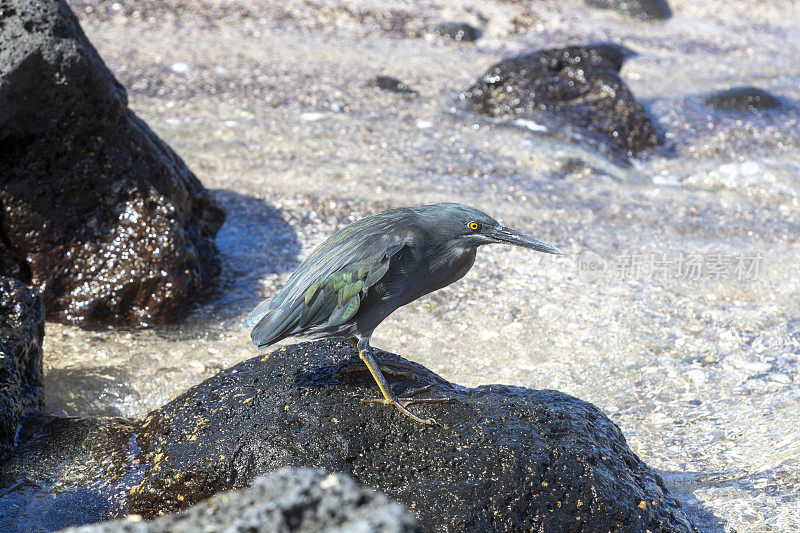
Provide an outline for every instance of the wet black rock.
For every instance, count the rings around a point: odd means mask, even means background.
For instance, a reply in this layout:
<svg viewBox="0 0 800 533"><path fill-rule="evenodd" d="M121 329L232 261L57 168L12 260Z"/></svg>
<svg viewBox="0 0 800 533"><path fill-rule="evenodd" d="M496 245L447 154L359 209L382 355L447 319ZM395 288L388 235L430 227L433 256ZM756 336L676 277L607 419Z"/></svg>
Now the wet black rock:
<svg viewBox="0 0 800 533"><path fill-rule="evenodd" d="M17 446L0 464L0 530L4 533L33 533L53 531L70 526L102 521L124 516L125 487L136 483L137 475L135 460L131 458L135 437L136 423L127 420L101 417L93 418L65 417L37 414L23 418Z"/></svg>
<svg viewBox="0 0 800 533"><path fill-rule="evenodd" d="M417 519L400 505L390 501L386 496L358 485L348 477L340 474L328 474L321 470L282 468L264 477L255 478L252 488L221 493L180 513L163 516L148 522L132 521L127 519L62 530L62 533L184 533L207 532L252 533L292 532L303 533L356 531L362 533L411 533L420 531Z"/></svg>
<svg viewBox="0 0 800 533"><path fill-rule="evenodd" d="M624 47L609 44L587 45L539 51L505 60L493 66L470 88L458 96L468 110L497 119L527 126L536 131L546 131L580 141L587 141L596 146L627 157L638 156L644 151L662 144L662 138L642 105L636 101L633 94L619 75L623 63L633 53Z"/></svg>
<svg viewBox="0 0 800 533"><path fill-rule="evenodd" d="M381 491L417 513L426 531L610 531L693 531L691 524L658 475L632 453L618 427L592 405L562 393L496 385L467 389L450 384L423 367L381 351L375 355L390 370L396 392L430 385L429 396L450 396L452 402L412 406L419 415L436 418L440 425L422 426L387 406L359 400L379 394L370 374L345 342L320 342L295 345L239 364L198 385L140 421L60 419L37 419L23 426L24 440L0 469L0 486L37 487L35 495L20 496L8 491L0 499L0 513L25 511L21 524L48 513L36 510L37 504L79 514L83 523L136 512L149 519L163 513L180 511L223 490L247 487L258 477L283 466L311 467L348 474L358 482Z"/></svg>
<svg viewBox="0 0 800 533"><path fill-rule="evenodd" d="M669 19L672 15L670 8L666 0L584 0L587 6L605 9L610 9L618 12L624 15L643 20L664 20Z"/></svg>
<svg viewBox="0 0 800 533"><path fill-rule="evenodd" d="M0 458L13 448L18 432L20 419L23 415L40 410L43 406L42 381L42 342L44 331L44 314L41 299L36 291L17 280L0 276Z"/></svg>
<svg viewBox="0 0 800 533"><path fill-rule="evenodd" d="M87 39L74 15L63 1L3 0L0 10L0 238L0 273L24 280L41 291L47 314L52 319L71 322L98 321L141 323L170 321L209 284L220 270L214 240L225 214L179 157L127 108L127 95Z"/></svg>
<svg viewBox="0 0 800 533"><path fill-rule="evenodd" d="M389 76L381 76L383 75L375 77L374 84L380 89L403 94L408 94L415 95L419 93L411 88L406 83L396 78Z"/></svg>
<svg viewBox="0 0 800 533"><path fill-rule="evenodd" d="M319 342L296 345L246 361L204 382L146 418L138 441L143 463L153 467L128 495L131 510L151 517L165 506L176 509L203 496L207 491L245 485L255 477L283 465L306 466L346 473L357 481L380 490L416 512L428 531L543 530L571 530L578 521L586 530L636 529L691 531L690 524L677 503L668 494L660 478L630 451L619 429L594 406L556 391L538 391L498 385L467 389L452 385L423 367L386 353L378 353L378 360L401 375L411 367L413 374L393 383L397 392L431 385L430 396L449 396L452 402L414 406L419 415L435 418L440 425L421 426L388 406L358 401L379 394L368 371L345 342Z"/></svg>
<svg viewBox="0 0 800 533"><path fill-rule="evenodd" d="M471 42L475 41L481 37L482 33L479 29L466 23L452 22L447 22L434 25L432 28L433 32L437 34L444 39L459 42Z"/></svg>
<svg viewBox="0 0 800 533"><path fill-rule="evenodd" d="M704 99L705 104L715 109L720 110L742 112L755 112L778 108L782 106L782 102L776 97L764 90L753 87L737 87L731 89L719 91L706 96Z"/></svg>

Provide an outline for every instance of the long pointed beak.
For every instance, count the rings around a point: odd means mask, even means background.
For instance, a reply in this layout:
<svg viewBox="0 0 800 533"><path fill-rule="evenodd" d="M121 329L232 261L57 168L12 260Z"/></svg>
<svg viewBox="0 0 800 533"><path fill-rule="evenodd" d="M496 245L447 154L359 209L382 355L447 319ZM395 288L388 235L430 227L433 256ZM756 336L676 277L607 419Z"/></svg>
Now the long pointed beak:
<svg viewBox="0 0 800 533"><path fill-rule="evenodd" d="M515 245L531 249L541 252L560 255L567 255L564 251L557 247L549 244L530 236L528 236L513 229L502 226L498 226L491 234L491 237L498 242Z"/></svg>

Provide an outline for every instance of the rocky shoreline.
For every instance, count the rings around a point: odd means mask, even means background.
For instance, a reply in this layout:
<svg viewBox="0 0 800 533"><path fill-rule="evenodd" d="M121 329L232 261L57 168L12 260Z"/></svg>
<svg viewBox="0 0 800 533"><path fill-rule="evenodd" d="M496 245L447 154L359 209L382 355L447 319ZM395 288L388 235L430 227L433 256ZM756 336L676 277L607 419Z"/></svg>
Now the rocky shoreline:
<svg viewBox="0 0 800 533"><path fill-rule="evenodd" d="M406 4L387 10L341 4L230 2L32 2L0 1L0 403L0 531L47 531L96 522L80 531L164 531L230 527L327 531L344 524L367 531L498 530L538 527L548 530L755 531L797 523L797 419L798 285L787 266L797 263L798 85L786 66L796 54L785 8L767 1L756 25L745 7L669 2L547 1L531 6L513 2ZM568 249L578 263L547 265L505 250L487 254L472 277L397 314L378 343L425 364L415 365L381 350L383 360L415 367L413 377L393 380L400 389L425 383L456 401L424 408L443 425L419 430L389 410L357 401L377 391L346 345L334 342L288 346L256 359L238 324L250 306L274 290L303 255L334 228L387 206L448 200L491 205L506 219ZM731 262L731 276L637 275L632 262L640 256L670 261L679 256ZM591 259L607 268L591 280L580 267ZM756 275L736 277L733 268L751 257Z"/></svg>
<svg viewBox="0 0 800 533"><path fill-rule="evenodd" d="M0 465L0 485L7 488L0 501L7 530L50 531L66 526L133 514L148 519L183 510L222 491L253 486L257 478L288 465L344 472L360 483L386 493L416 513L423 531L505 530L510 529L603 530L696 531L678 503L669 494L661 478L632 453L618 428L595 407L562 393L497 385L468 389L448 383L425 368L388 353L377 353L378 361L403 378L392 383L396 390L429 386L431 395L452 398L447 404L426 404L424 415L436 417L437 425L423 428L389 408L359 401L375 393L371 378L346 342L320 342L295 345L241 363L194 387L141 420L30 415L24 421L18 445ZM397 530L407 530L411 523L401 516L390 521ZM372 525L368 531L385 531L384 526ZM284 478L302 475L283 471Z"/></svg>

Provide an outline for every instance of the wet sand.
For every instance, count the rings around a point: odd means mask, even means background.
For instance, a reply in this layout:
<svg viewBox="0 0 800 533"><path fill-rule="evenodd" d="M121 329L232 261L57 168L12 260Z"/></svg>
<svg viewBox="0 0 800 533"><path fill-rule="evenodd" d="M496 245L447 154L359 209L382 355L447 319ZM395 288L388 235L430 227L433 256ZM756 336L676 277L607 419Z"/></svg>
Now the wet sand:
<svg viewBox="0 0 800 533"><path fill-rule="evenodd" d="M239 322L263 298L270 297L304 256L333 230L365 214L395 206L446 201L469 203L570 253L564 259L498 246L481 249L475 267L464 280L399 310L377 330L372 344L416 360L453 382L469 386L498 383L559 390L596 404L620 426L634 451L661 474L698 524L708 531L786 531L800 523L800 380L800 284L796 269L800 258L800 112L795 108L749 116L710 110L701 103L702 94L737 85L758 85L796 105L800 100L800 3L769 0L751 9L742 3L672 1L673 20L647 24L571 1L455 3L399 4L386 16L377 3L292 3L267 7L246 3L111 3L71 2L90 39L129 93L131 106L179 154L228 209L228 220L217 237L224 267L217 294L175 326L88 331L48 322L44 349L47 410L58 414L140 416L222 369L256 354ZM611 40L640 53L622 68L622 75L664 131L674 156L654 155L621 170L588 149L450 111L456 96L495 62L521 51ZM447 43L426 30L428 24L448 20L480 22L484 18L484 37L473 44ZM380 90L369 82L377 75L397 76L420 93L416 98ZM587 260L599 257L610 270L598 277L586 270Z"/></svg>

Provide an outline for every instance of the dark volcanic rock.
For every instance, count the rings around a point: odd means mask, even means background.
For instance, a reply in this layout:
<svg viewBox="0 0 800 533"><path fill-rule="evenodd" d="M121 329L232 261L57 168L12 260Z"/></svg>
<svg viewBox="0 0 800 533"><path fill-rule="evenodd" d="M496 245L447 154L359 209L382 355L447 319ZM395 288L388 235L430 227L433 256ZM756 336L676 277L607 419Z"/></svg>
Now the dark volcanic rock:
<svg viewBox="0 0 800 533"><path fill-rule="evenodd" d="M37 292L17 280L0 277L0 457L4 456L14 445L18 430L20 417L28 412L39 410L43 407L42 382L42 343L44 331L44 315L41 300Z"/></svg>
<svg viewBox="0 0 800 533"><path fill-rule="evenodd" d="M177 533L214 532L238 533L307 532L412 533L420 530L417 520L401 506L390 501L386 496L360 486L344 475L327 473L321 470L282 468L264 477L256 478L251 489L221 493L181 513L163 516L149 522L137 522L122 520L63 530L62 533L111 533L118 532L145 533Z"/></svg>
<svg viewBox="0 0 800 533"><path fill-rule="evenodd" d="M480 30L466 23L452 22L447 22L434 25L432 28L433 32L437 34L444 39L461 42L472 42L480 38L482 34Z"/></svg>
<svg viewBox="0 0 800 533"><path fill-rule="evenodd" d="M3 0L0 9L0 212L0 273L28 281L41 291L48 316L61 321L163 322L171 319L204 289L219 271L214 240L225 214L179 157L127 108L127 95L87 39L73 14L63 1Z"/></svg>
<svg viewBox="0 0 800 533"><path fill-rule="evenodd" d="M135 424L40 418L22 427L26 436L50 435L19 446L0 469L0 486L38 487L39 499L61 509L81 507L73 500L81 488L86 500L84 522L132 512L151 518L161 513L178 511L225 489L247 487L257 477L285 465L321 468L350 475L358 482L379 490L416 511L427 531L690 531L694 530L676 501L668 494L660 477L632 453L618 427L593 406L562 393L496 385L467 389L449 384L425 368L380 351L376 354L381 363L400 372L414 369L412 376L391 375L396 392L431 384L430 396L450 395L453 402L412 406L419 415L435 418L441 425L422 426L384 405L358 401L379 394L369 374L345 342L319 342L296 345L243 362L207 380ZM39 465L49 439L62 439L56 450L77 449L71 457L60 456L56 467ZM6 495L0 498L0 513L26 508L22 523L41 514ZM79 435L73 449L63 444L70 431ZM93 508L99 493L108 503L101 513ZM51 497L52 478L58 480L59 492ZM79 431L70 428L80 423L87 426Z"/></svg>
<svg viewBox="0 0 800 533"><path fill-rule="evenodd" d="M737 87L731 89L719 91L706 96L704 99L705 104L715 109L721 110L743 112L755 112L778 108L783 105L780 100L766 91L758 88L750 87Z"/></svg>
<svg viewBox="0 0 800 533"><path fill-rule="evenodd" d="M377 76L374 81L375 85L380 89L404 94L410 94L415 95L419 93L411 88L406 83L396 78L388 76Z"/></svg>
<svg viewBox="0 0 800 533"><path fill-rule="evenodd" d="M73 525L86 524L123 516L125 489L139 480L135 461L131 458L135 449L135 424L124 419L56 417L49 415L35 415L24 419L16 448L0 465L0 530L4 533L34 533L52 531Z"/></svg>
<svg viewBox="0 0 800 533"><path fill-rule="evenodd" d="M591 7L607 9L611 9L624 15L643 20L665 20L673 16L666 0L585 0L585 4Z"/></svg>
<svg viewBox="0 0 800 533"><path fill-rule="evenodd" d="M588 46L576 46L540 51L505 60L493 66L470 88L458 96L471 111L504 120L524 119L576 140L588 140L629 157L662 143L661 137L644 108L640 105L619 75L622 64L632 52L620 46L600 44Z"/></svg>

